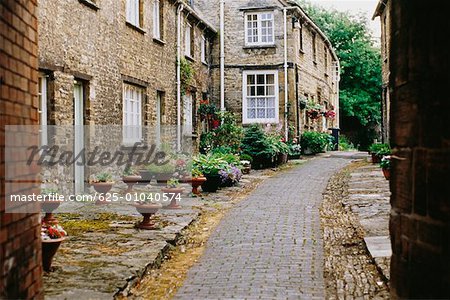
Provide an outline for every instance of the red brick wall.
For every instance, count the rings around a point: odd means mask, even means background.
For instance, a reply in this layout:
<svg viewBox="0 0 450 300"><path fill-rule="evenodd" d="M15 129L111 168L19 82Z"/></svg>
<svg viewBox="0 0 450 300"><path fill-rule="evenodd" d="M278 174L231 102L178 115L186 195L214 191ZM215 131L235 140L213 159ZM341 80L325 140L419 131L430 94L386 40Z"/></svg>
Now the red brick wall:
<svg viewBox="0 0 450 300"><path fill-rule="evenodd" d="M22 124L37 124L38 120L37 74L37 37L36 0L0 0L0 7L0 90L0 154L1 158L0 173L0 194L1 198L0 207L0 263L0 298L16 299L21 298L42 298L42 276L40 231L39 216L35 214L5 214L5 165L4 161L5 125ZM24 167L17 172L30 174L30 170ZM29 189L34 188L30 183Z"/></svg>
<svg viewBox="0 0 450 300"><path fill-rule="evenodd" d="M450 34L450 24L448 20L449 3L445 1L400 0L391 2L391 50L390 54L391 70L390 85L392 89L391 96L391 140L395 149L395 157L391 181L392 205L390 228L393 253L391 264L391 298L450 298L450 126L448 122L450 109L449 88L450 78L449 51L447 45Z"/></svg>

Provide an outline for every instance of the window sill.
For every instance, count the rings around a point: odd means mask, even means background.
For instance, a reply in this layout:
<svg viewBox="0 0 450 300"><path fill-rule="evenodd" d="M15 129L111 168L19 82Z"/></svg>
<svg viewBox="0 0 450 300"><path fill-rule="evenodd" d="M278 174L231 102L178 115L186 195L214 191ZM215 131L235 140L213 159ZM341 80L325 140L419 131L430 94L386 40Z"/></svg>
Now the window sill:
<svg viewBox="0 0 450 300"><path fill-rule="evenodd" d="M185 54L185 58L190 61L193 62L195 62L194 58L190 56Z"/></svg>
<svg viewBox="0 0 450 300"><path fill-rule="evenodd" d="M153 41L158 44L162 46L163 46L167 43L159 38L153 37Z"/></svg>
<svg viewBox="0 0 450 300"><path fill-rule="evenodd" d="M242 48L245 49L259 49L272 48L276 48L276 45L274 44L268 44L266 45L246 45Z"/></svg>
<svg viewBox="0 0 450 300"><path fill-rule="evenodd" d="M304 55L305 53L306 52L302 49L300 49L299 52L300 54Z"/></svg>
<svg viewBox="0 0 450 300"><path fill-rule="evenodd" d="M145 34L146 32L145 30L140 27L137 26L127 21L126 20L126 25L131 28L137 31L142 34Z"/></svg>
<svg viewBox="0 0 450 300"><path fill-rule="evenodd" d="M96 3L90 0L78 0L79 2L80 3L96 11L100 9L96 4Z"/></svg>

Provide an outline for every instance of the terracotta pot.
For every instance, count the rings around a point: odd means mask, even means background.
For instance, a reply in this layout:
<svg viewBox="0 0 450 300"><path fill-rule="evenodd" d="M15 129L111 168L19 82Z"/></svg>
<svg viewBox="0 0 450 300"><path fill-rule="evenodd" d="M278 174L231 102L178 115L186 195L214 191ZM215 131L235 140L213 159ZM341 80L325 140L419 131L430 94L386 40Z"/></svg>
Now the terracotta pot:
<svg viewBox="0 0 450 300"><path fill-rule="evenodd" d="M48 200L41 202L41 209L46 213L43 219L43 221L49 224L58 224L58 220L53 216L53 211L57 209L60 205L63 202L61 201L51 201Z"/></svg>
<svg viewBox="0 0 450 300"><path fill-rule="evenodd" d="M155 214L162 206L162 205L158 203L156 204L151 203L147 204L136 204L134 205L136 209L143 217L143 221L137 226L138 228L148 230L155 229L155 225L151 220L151 216Z"/></svg>
<svg viewBox="0 0 450 300"><path fill-rule="evenodd" d="M383 158L373 153L371 155L372 159L372 163L379 163L381 162L381 158Z"/></svg>
<svg viewBox="0 0 450 300"><path fill-rule="evenodd" d="M198 195L201 193L198 190L198 189L207 179L204 177L196 177L191 179L192 191L193 194Z"/></svg>
<svg viewBox="0 0 450 300"><path fill-rule="evenodd" d="M92 185L97 192L100 193L104 194L109 192L111 189L113 185L113 183L111 182L95 182L97 183L92 183Z"/></svg>
<svg viewBox="0 0 450 300"><path fill-rule="evenodd" d="M122 179L125 184L127 184L128 187L125 193L131 193L133 190L133 186L142 180L142 177L137 175L132 175L130 176L123 176Z"/></svg>
<svg viewBox="0 0 450 300"><path fill-rule="evenodd" d="M386 180L389 180L390 178L390 169L382 169L382 171Z"/></svg>
<svg viewBox="0 0 450 300"><path fill-rule="evenodd" d="M64 236L63 238L56 239L42 240L42 262L44 271L49 272L51 271L51 266L53 258L57 251L61 243L61 242L65 240Z"/></svg>
<svg viewBox="0 0 450 300"><path fill-rule="evenodd" d="M169 205L163 207L166 209L178 209L182 208L177 202L177 197L185 190L182 188L163 188L160 190L164 193L168 194L167 196L171 198L171 201Z"/></svg>
<svg viewBox="0 0 450 300"><path fill-rule="evenodd" d="M216 192L220 186L221 184L221 179L219 175L207 175L205 176L207 180L203 183L202 187L202 191L207 192Z"/></svg>

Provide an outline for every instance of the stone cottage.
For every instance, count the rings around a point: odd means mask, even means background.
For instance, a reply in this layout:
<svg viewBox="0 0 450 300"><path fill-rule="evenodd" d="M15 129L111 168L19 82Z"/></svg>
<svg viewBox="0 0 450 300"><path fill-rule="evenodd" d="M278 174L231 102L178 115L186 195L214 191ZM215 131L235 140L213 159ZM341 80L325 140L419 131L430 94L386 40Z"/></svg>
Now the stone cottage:
<svg viewBox="0 0 450 300"><path fill-rule="evenodd" d="M390 18L389 14L390 8L390 0L380 0L376 8L373 18L379 17L381 25L381 47L382 69L382 122L381 126L382 134L382 138L383 142L388 143L390 135L389 136L390 127L389 129L390 120L389 122L390 110L390 103L388 85L389 87L389 76L390 72L389 61L390 29Z"/></svg>
<svg viewBox="0 0 450 300"><path fill-rule="evenodd" d="M282 124L286 135L290 126L296 134L306 130L315 130L324 131L331 127L339 127L339 86L339 61L328 39L295 1L263 0L259 1L247 0L195 0L195 6L208 13L207 17L216 28L221 28L221 37L215 40L216 45L213 52L211 97L221 103L221 108L235 112L244 125L254 123ZM307 116L306 110L314 104L319 105L322 112L333 111L337 114L333 119L321 115L313 120Z"/></svg>
<svg viewBox="0 0 450 300"><path fill-rule="evenodd" d="M184 135L191 135L196 132L196 108L203 97L207 97L209 82L211 44L216 34L215 28L205 21L195 9L181 1L159 0L89 0L67 1L38 0L39 34L39 75L40 125L123 125L132 129L123 132L123 144L128 145L143 140L142 127L151 126L158 130L165 125L176 125ZM75 171L75 191L82 192L87 175L82 165L81 170ZM181 67L189 69L192 79L184 85L180 84L183 74ZM75 147L82 148L86 140L81 137Z"/></svg>

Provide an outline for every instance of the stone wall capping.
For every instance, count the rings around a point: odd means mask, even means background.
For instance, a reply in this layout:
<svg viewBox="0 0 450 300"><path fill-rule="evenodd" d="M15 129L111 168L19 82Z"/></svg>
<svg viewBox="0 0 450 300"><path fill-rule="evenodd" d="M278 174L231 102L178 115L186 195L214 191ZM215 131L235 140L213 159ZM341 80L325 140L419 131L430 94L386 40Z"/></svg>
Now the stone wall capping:
<svg viewBox="0 0 450 300"><path fill-rule="evenodd" d="M83 4L88 7L96 11L100 9L100 8L94 1L88 0L77 0L82 4Z"/></svg>

